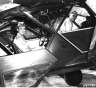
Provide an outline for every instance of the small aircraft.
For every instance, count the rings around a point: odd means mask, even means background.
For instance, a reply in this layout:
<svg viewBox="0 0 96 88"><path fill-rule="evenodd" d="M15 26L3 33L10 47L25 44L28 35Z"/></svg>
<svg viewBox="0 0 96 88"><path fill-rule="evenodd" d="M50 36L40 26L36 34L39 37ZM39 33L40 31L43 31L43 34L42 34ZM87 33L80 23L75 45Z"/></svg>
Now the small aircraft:
<svg viewBox="0 0 96 88"><path fill-rule="evenodd" d="M1 22L0 29L0 44L1 48L5 51L7 55L0 56L0 83L2 87L7 86L8 83L6 83L11 76L17 71L17 74L20 70L22 74L27 73L25 72L30 70L29 69L33 70L30 72L35 74L35 78L31 75L31 78L36 80L36 82L28 86L32 86L37 87L44 78L45 76L54 75L56 74L60 76L65 79L66 83L71 86L78 86L81 82L83 78L81 70L82 69L90 68L91 67L95 69L96 67L96 48L95 50L96 44L95 38L96 34L96 16L93 10L86 4L86 0L13 0L13 4L14 3L20 4L19 5L13 8L5 10L1 12L0 13L0 24ZM33 43L38 40L39 42L36 43L38 46L43 47L26 53L20 52L20 49L13 42L15 37L17 33L16 28L17 24L21 21L23 21L26 25L26 31L25 36L28 41L32 41L31 45L33 48ZM60 33L60 30L63 24L63 23L69 15L69 13L75 14L76 16L75 20L72 21L73 23L77 29L70 31ZM79 13L74 13L74 10L78 12ZM36 75L40 74L38 78ZM42 38L44 38L43 40L42 42Z"/></svg>

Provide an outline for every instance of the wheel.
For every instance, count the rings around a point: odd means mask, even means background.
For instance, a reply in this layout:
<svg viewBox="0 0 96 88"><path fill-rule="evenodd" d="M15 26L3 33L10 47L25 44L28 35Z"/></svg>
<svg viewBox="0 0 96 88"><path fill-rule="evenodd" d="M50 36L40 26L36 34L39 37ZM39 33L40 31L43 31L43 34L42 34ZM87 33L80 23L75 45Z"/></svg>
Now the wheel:
<svg viewBox="0 0 96 88"><path fill-rule="evenodd" d="M70 73L65 73L64 77L66 82L69 86L77 86L81 83L83 76L82 78L82 73L79 69L78 71L68 72Z"/></svg>

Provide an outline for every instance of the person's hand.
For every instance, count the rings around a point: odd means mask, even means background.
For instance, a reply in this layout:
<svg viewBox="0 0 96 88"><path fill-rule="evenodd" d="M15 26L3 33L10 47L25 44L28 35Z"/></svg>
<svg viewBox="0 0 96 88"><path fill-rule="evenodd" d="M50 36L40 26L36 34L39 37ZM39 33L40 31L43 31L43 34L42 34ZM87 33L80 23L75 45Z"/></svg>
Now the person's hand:
<svg viewBox="0 0 96 88"><path fill-rule="evenodd" d="M45 39L45 37L42 37L41 39L40 37L39 46L43 46Z"/></svg>

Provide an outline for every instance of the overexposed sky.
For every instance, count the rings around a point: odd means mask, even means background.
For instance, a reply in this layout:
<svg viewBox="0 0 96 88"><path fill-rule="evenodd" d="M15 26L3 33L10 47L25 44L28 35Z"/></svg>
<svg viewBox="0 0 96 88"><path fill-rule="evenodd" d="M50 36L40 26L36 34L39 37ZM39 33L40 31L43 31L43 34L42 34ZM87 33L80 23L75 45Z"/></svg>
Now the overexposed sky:
<svg viewBox="0 0 96 88"><path fill-rule="evenodd" d="M19 4L8 3L8 4L1 5L0 7L0 11L2 11L13 8L19 6Z"/></svg>
<svg viewBox="0 0 96 88"><path fill-rule="evenodd" d="M95 13L96 13L96 0L87 0L87 2L86 3L92 8Z"/></svg>

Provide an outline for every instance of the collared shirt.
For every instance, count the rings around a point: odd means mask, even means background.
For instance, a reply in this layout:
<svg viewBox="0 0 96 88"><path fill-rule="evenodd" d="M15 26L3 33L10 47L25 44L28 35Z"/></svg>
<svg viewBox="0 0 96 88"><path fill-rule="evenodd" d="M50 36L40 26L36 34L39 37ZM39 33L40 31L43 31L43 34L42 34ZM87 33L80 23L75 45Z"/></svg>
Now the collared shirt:
<svg viewBox="0 0 96 88"><path fill-rule="evenodd" d="M79 28L69 19L71 18L66 18L62 25L61 26L59 31L57 32L61 33L73 31Z"/></svg>
<svg viewBox="0 0 96 88"><path fill-rule="evenodd" d="M58 33L62 34L63 33L73 31L78 29L78 27L72 22L70 18L66 18L62 24L59 30L58 29ZM56 31L61 21L59 18L56 23L55 21L54 28Z"/></svg>
<svg viewBox="0 0 96 88"><path fill-rule="evenodd" d="M23 35L22 35L18 33L17 34L17 35L14 40L14 42L17 46L22 52L27 52L32 51L28 44L27 43Z"/></svg>

